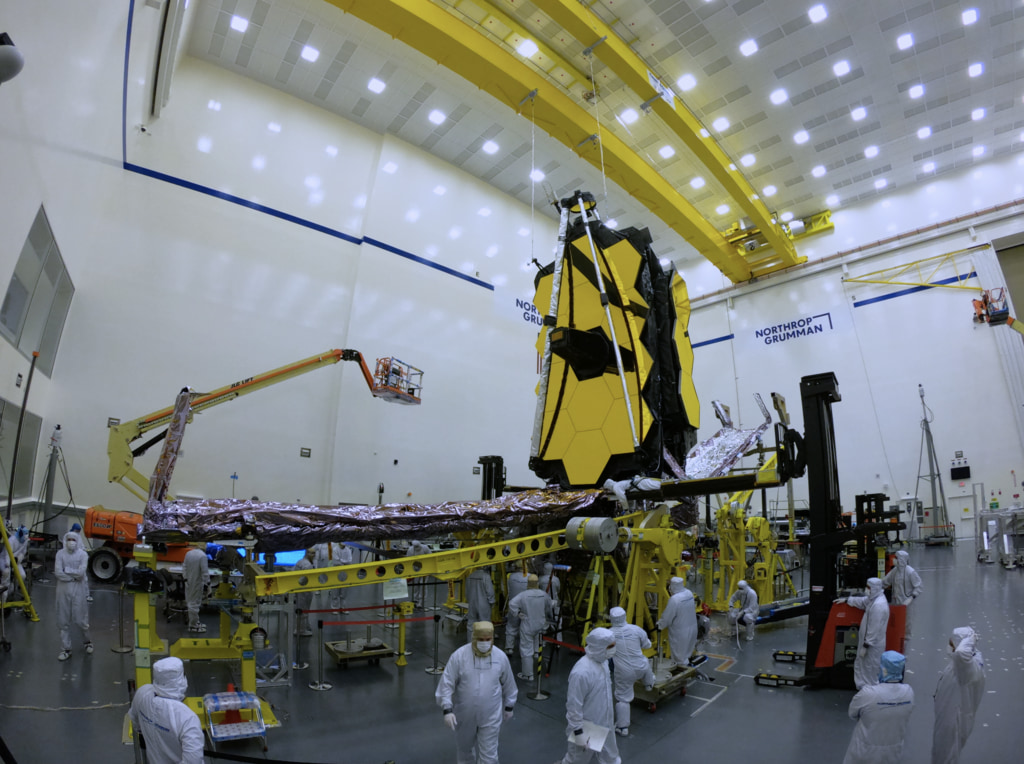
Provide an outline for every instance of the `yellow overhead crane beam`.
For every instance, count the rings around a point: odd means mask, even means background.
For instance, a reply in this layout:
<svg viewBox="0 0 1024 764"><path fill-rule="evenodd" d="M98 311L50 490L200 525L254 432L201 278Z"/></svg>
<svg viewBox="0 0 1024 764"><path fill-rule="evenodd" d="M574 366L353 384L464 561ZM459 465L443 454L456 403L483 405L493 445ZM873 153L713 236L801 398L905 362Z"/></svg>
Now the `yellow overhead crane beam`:
<svg viewBox="0 0 1024 764"><path fill-rule="evenodd" d="M670 102L661 96L661 90L650 80L654 76L643 60L606 24L577 0L533 0L538 7L583 44L588 45L601 41L593 50L593 54L607 65L647 106L653 110L709 171L734 201L750 218L754 228L759 230L776 254L772 265L754 275L761 275L805 262L806 258L797 254L792 241L741 173L730 168L731 160L712 137L702 137L701 132L704 127L695 115L673 95Z"/></svg>
<svg viewBox="0 0 1024 764"><path fill-rule="evenodd" d="M516 112L532 95L531 113L538 127L600 169L603 163L606 175L684 238L734 282L748 281L753 275L751 267L730 242L712 225L664 178L644 161L623 141L607 131L602 134L601 149L595 146L596 129L593 115L535 69L441 7L422 0L326 0L331 4L389 34L460 75Z"/></svg>
<svg viewBox="0 0 1024 764"><path fill-rule="evenodd" d="M978 291L978 285L968 285L967 282L976 278L971 261L963 262L963 256L988 249L990 245L983 244L903 264L892 266L876 271L856 276L844 276L843 282L867 283L894 286L918 286ZM941 273L949 273L951 270L956 279L943 279L941 284L935 281Z"/></svg>

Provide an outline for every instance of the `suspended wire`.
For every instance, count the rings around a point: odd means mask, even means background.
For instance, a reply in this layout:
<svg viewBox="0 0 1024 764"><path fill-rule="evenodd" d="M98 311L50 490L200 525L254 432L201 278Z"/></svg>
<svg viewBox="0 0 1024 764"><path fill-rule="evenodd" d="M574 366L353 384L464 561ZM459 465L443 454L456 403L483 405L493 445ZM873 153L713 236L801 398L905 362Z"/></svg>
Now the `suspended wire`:
<svg viewBox="0 0 1024 764"><path fill-rule="evenodd" d="M535 252L534 247L536 222L535 224L536 211L535 198L536 182L533 177L536 170L535 151L536 137L535 96L530 98L531 108L531 168L530 172L531 202L530 252L530 262L536 262Z"/></svg>
<svg viewBox="0 0 1024 764"><path fill-rule="evenodd" d="M588 61L590 69L590 79L592 88L593 96L592 102L597 130L596 134L599 151L600 161L600 166L603 188L603 194L602 201L607 201L608 197L607 178L606 176L599 104L600 97L598 92L598 88L594 73L593 62L593 54L588 56Z"/></svg>

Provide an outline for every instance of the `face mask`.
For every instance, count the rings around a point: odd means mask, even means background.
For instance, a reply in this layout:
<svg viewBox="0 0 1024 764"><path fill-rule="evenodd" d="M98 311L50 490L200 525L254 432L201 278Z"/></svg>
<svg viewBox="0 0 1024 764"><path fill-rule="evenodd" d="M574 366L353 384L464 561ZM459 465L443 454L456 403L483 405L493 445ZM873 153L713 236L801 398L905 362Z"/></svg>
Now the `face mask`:
<svg viewBox="0 0 1024 764"><path fill-rule="evenodd" d="M476 648L478 652L486 654L491 650L492 645L492 641L476 641Z"/></svg>
<svg viewBox="0 0 1024 764"><path fill-rule="evenodd" d="M70 552L74 552L77 548L77 542L73 541L68 541L64 544Z"/></svg>

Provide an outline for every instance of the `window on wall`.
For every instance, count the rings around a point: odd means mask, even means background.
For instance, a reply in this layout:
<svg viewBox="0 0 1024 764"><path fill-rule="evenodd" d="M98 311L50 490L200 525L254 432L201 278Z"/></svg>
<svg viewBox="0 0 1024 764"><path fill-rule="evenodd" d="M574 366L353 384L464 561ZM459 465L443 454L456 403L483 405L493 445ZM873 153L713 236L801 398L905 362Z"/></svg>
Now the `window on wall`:
<svg viewBox="0 0 1024 764"><path fill-rule="evenodd" d="M74 292L74 287L67 272L43 208L41 206L24 245L0 308L0 334L17 347L26 358L31 358L33 352L38 351L37 370L51 376L61 335Z"/></svg>
<svg viewBox="0 0 1024 764"><path fill-rule="evenodd" d="M42 418L28 411L24 418L18 450L17 464L14 465L15 444L19 417L21 410L20 406L0 398L0 498L7 500L11 484L12 464L15 468L13 499L31 497L33 493L33 481L35 458L42 426Z"/></svg>

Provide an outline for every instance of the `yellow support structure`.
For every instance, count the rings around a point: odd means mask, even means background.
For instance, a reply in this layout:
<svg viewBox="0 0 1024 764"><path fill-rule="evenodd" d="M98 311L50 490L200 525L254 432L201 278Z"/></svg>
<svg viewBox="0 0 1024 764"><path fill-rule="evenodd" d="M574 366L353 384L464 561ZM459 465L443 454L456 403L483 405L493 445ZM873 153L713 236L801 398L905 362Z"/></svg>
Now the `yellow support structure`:
<svg viewBox="0 0 1024 764"><path fill-rule="evenodd" d="M645 103L684 144L723 187L729 196L761 232L776 254L775 262L752 275L761 275L804 262L806 258L798 255L788 234L773 218L772 214L729 157L712 137L702 135L702 131L707 132L697 117L675 97L661 97L666 89L629 44L618 36L616 32L578 0L533 0L537 6L585 46L603 40L593 48L593 54L605 64L637 95L638 104Z"/></svg>
<svg viewBox="0 0 1024 764"><path fill-rule="evenodd" d="M844 283L864 283L894 286L903 286L916 287L920 286L978 291L977 285L968 286L967 282L976 278L970 263L965 265L956 261L958 257L989 248L989 244L985 244L907 263L856 276L847 276L843 278ZM934 283L940 272L949 273L951 270L955 277L950 283Z"/></svg>
<svg viewBox="0 0 1024 764"><path fill-rule="evenodd" d="M594 145L598 129L591 114L570 94L506 48L493 42L470 24L460 21L445 9L423 0L327 0L332 4L398 39L461 76L516 112L532 96L531 115L537 126L584 158L621 186L625 192L644 205L684 238L734 282L747 281L752 275L751 268L720 232L697 211L675 187L624 142L608 131L602 133L601 147Z"/></svg>
<svg viewBox="0 0 1024 764"><path fill-rule="evenodd" d="M0 537L2 537L3 547L0 553L7 555L10 563L10 570L11 580L16 583L22 597L20 600L10 599L4 602L3 608L23 608L31 621L38 622L39 617L33 605L29 594L11 546L5 523L0 520Z"/></svg>

